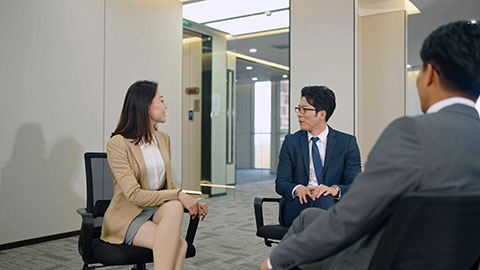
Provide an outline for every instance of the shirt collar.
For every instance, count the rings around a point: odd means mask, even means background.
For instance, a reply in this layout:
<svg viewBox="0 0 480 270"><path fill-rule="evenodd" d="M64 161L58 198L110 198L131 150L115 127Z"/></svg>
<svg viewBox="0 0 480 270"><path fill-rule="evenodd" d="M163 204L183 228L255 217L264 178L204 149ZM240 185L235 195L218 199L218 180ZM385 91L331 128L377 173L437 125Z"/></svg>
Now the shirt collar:
<svg viewBox="0 0 480 270"><path fill-rule="evenodd" d="M471 100L463 97L453 97L445 99L444 99L436 103L429 107L426 113L428 114L431 113L435 113L446 107L456 104L463 104L468 106L475 107L475 103Z"/></svg>
<svg viewBox="0 0 480 270"><path fill-rule="evenodd" d="M480 96L477 100L476 104L475 105L476 108L479 114L480 117Z"/></svg>
<svg viewBox="0 0 480 270"><path fill-rule="evenodd" d="M315 137L318 137L320 141L324 143L326 141L329 131L329 129L328 125L327 125L325 130L317 136ZM314 137L310 132L307 132L308 136L308 140L310 143L311 138Z"/></svg>

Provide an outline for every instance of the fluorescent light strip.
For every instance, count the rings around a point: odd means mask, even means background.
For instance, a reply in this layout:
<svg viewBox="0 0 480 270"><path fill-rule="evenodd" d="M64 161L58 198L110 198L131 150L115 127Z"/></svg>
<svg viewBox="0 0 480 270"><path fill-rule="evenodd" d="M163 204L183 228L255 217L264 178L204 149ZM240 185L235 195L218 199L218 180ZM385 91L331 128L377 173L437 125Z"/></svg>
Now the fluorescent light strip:
<svg viewBox="0 0 480 270"><path fill-rule="evenodd" d="M227 38L228 40L232 40L232 39L236 40L243 39L258 37L263 36L272 35L284 33L288 33L289 32L289 28L288 27L282 29L266 31L249 34L246 34L234 36L228 35Z"/></svg>
<svg viewBox="0 0 480 270"><path fill-rule="evenodd" d="M228 188L235 189L235 186L222 185L214 184L200 184L200 186L211 187L224 188Z"/></svg>
<svg viewBox="0 0 480 270"><path fill-rule="evenodd" d="M182 41L183 44L195 42L198 42L202 41L202 38L198 37L191 37L189 38L184 38Z"/></svg>
<svg viewBox="0 0 480 270"><path fill-rule="evenodd" d="M358 12L360 16L366 16L380 14L404 10L409 15L422 13L410 0L405 0L403 1L378 1L368 2L368 4L359 4L359 10Z"/></svg>
<svg viewBox="0 0 480 270"><path fill-rule="evenodd" d="M406 10L408 15L420 14L422 12L409 0L405 0L405 10Z"/></svg>
<svg viewBox="0 0 480 270"><path fill-rule="evenodd" d="M275 68L287 71L289 71L289 68L290 67L279 64L268 61L253 57L237 53L231 51L227 51L228 54L231 54L237 57L238 58L249 61L265 65Z"/></svg>
<svg viewBox="0 0 480 270"><path fill-rule="evenodd" d="M182 189L182 192L189 194L201 195L202 193L200 191L188 190Z"/></svg>

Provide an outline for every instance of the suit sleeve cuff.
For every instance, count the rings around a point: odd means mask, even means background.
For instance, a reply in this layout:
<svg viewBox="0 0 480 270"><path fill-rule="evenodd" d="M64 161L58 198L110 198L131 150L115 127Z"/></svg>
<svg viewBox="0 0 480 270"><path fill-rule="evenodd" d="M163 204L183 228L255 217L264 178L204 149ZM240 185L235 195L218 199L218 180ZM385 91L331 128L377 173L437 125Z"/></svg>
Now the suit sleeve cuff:
<svg viewBox="0 0 480 270"><path fill-rule="evenodd" d="M296 189L300 186L302 186L300 184L296 186L295 186L292 191L292 199L294 199L296 197L295 192Z"/></svg>
<svg viewBox="0 0 480 270"><path fill-rule="evenodd" d="M342 193L342 192L341 188L337 185L333 185L332 187L336 187L334 188L338 189L338 193L336 197L334 197L334 199L339 200L340 200Z"/></svg>

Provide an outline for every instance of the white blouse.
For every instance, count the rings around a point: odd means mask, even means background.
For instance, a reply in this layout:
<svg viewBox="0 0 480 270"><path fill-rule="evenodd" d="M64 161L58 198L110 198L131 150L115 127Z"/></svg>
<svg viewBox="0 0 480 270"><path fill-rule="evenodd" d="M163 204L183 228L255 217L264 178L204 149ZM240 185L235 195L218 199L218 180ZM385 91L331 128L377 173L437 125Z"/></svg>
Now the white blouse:
<svg viewBox="0 0 480 270"><path fill-rule="evenodd" d="M160 152L157 141L154 136L152 143L146 143L141 140L139 144L142 152L146 167L147 171L148 181L148 186L150 190L158 190L162 187L165 182L165 164Z"/></svg>

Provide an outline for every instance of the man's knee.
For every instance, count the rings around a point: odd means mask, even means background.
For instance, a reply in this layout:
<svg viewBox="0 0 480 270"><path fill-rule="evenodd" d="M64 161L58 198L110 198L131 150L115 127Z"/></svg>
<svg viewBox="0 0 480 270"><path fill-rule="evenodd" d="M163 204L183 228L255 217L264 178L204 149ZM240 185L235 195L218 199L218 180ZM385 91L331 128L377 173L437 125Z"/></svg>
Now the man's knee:
<svg viewBox="0 0 480 270"><path fill-rule="evenodd" d="M314 207L325 209L329 209L331 207L335 204L335 200L332 196L328 195L330 196L321 196L314 201L313 204Z"/></svg>

